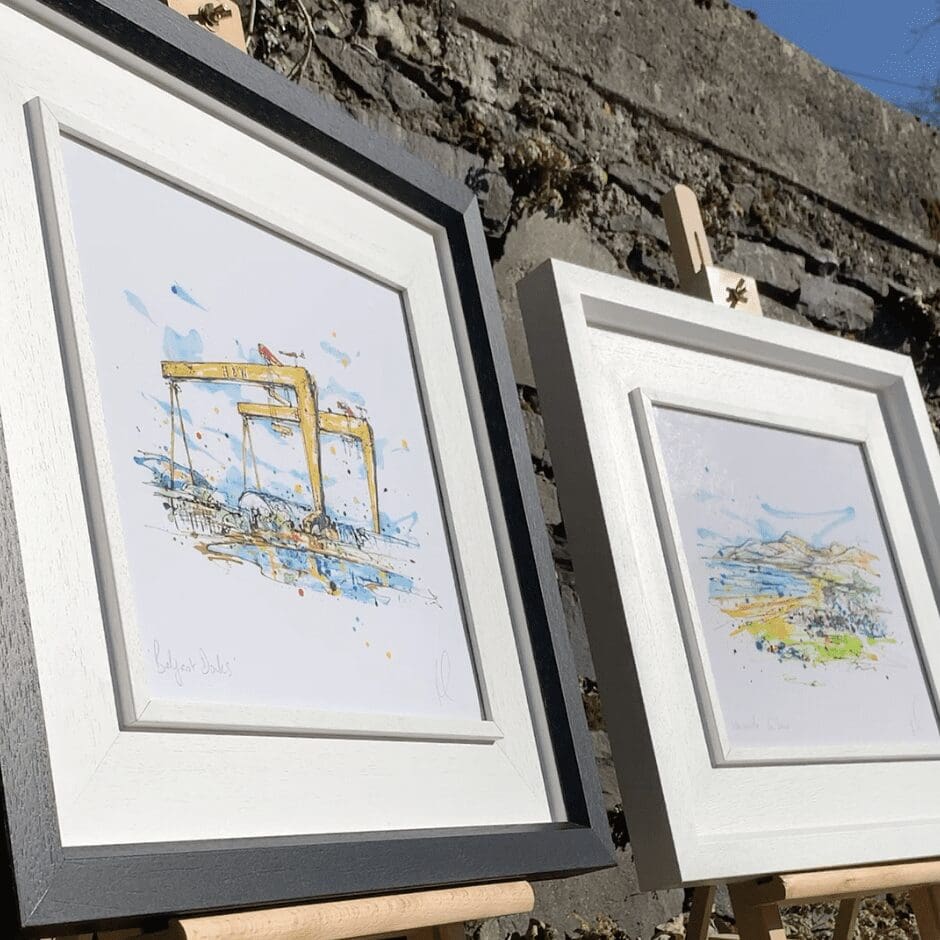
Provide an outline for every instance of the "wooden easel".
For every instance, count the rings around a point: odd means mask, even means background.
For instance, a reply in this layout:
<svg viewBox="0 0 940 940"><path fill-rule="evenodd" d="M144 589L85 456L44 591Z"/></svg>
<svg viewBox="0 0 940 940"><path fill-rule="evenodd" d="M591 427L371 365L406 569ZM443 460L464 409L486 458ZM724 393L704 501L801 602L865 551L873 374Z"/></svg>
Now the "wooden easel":
<svg viewBox="0 0 940 940"><path fill-rule="evenodd" d="M770 876L728 884L736 923L741 940L787 940L780 913L780 905L838 901L839 907L833 937L837 940L849 940L853 937L861 902L864 897L891 891L910 890L910 899L922 940L938 940L940 936L940 860L851 869L813 871ZM711 885L695 888L686 934L687 940L707 940L716 887Z"/></svg>
<svg viewBox="0 0 940 940"><path fill-rule="evenodd" d="M940 940L940 860L927 861L847 869L779 874L730 883L728 887L740 940L787 940L779 909L781 905L825 901L840 903L833 940L852 939L862 898L889 891L908 890L922 940ZM749 276L714 267L698 202L692 190L680 184L663 197L662 208L678 273L680 291L720 305L762 315L756 282ZM716 886L695 887L686 933L687 940L707 940Z"/></svg>

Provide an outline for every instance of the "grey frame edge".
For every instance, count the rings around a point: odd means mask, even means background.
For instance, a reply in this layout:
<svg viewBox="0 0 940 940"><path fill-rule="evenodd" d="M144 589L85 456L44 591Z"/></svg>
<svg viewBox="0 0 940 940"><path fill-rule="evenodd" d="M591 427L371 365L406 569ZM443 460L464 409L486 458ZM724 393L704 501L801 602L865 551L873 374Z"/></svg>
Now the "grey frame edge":
<svg viewBox="0 0 940 940"><path fill-rule="evenodd" d="M545 421L545 433L559 489L577 496L565 504L571 516L566 527L584 617L589 630L591 648L601 685L619 691L618 701L609 703L607 730L614 755L630 754L635 773L627 777L616 767L629 832L636 842L655 849L634 861L642 878L651 874L665 884L681 884L681 869L673 847L672 828L659 780L660 775L630 642L622 627L627 621L608 535L607 522L592 462L583 460L581 455L591 453L580 390L575 376L567 328L560 301L558 265L566 263L549 258L527 273L517 284L520 307ZM629 813L637 790L645 792L647 812Z"/></svg>
<svg viewBox="0 0 940 940"><path fill-rule="evenodd" d="M0 680L0 770L3 787L3 876L0 880L0 925L33 935L51 928L134 921L186 912L203 912L515 878L546 878L612 866L615 858L526 440L478 207L471 192L410 153L359 124L337 106L324 101L200 29L155 0L37 0L35 7L59 14L375 187L444 228L452 255L505 516L568 822L538 825L250 839L63 848L59 835L39 686L17 538L15 510L0 429L0 521L8 548L0 556L0 643L5 671ZM9 4L32 16L14 0Z"/></svg>

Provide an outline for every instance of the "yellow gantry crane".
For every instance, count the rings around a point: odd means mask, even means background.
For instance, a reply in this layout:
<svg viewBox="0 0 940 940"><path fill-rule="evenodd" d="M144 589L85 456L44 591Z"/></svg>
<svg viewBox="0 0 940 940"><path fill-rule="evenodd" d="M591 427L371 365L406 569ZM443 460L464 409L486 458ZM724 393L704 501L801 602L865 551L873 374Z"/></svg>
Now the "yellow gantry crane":
<svg viewBox="0 0 940 940"><path fill-rule="evenodd" d="M238 402L237 407L247 434L250 421L260 419L285 424L297 424L301 436L313 500L313 516L320 517L325 513L320 452L320 435L326 432L357 441L361 446L369 495L373 530L378 533L380 529L373 430L369 422L361 418L318 409L316 382L305 367L231 362L206 362L162 361L162 375L174 386L183 381L211 382L259 385L271 389L284 388L294 393L296 404L260 404L252 402ZM280 401L281 395L271 395Z"/></svg>

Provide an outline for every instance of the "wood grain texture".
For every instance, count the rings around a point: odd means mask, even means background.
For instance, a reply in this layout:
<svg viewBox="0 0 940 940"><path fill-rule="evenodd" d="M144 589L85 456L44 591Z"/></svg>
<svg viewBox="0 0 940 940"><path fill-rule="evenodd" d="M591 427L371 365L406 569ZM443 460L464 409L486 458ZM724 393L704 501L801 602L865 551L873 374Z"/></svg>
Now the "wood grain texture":
<svg viewBox="0 0 940 940"><path fill-rule="evenodd" d="M169 936L195 940L341 940L348 937L365 937L384 933L407 932L440 924L480 919L530 911L534 905L534 896L531 886L524 881L505 884L486 885L281 908L227 915L179 919L171 928Z"/></svg>
<svg viewBox="0 0 940 940"><path fill-rule="evenodd" d="M833 899L885 892L925 885L940 883L940 859L899 864L879 865L845 869L813 871L776 875L757 885L753 889L760 898L775 902L808 901L821 898Z"/></svg>
<svg viewBox="0 0 940 940"><path fill-rule="evenodd" d="M862 902L862 898L848 898L840 902L834 929L833 940L853 940L856 928L858 915Z"/></svg>
<svg viewBox="0 0 940 940"><path fill-rule="evenodd" d="M779 908L774 904L755 904L749 893L743 892L739 886L729 884L729 891L740 940L786 940L786 932L781 919Z"/></svg>
<svg viewBox="0 0 940 940"><path fill-rule="evenodd" d="M693 892L693 898L686 931L686 940L707 940L710 926L716 891L716 885L697 886Z"/></svg>
<svg viewBox="0 0 940 940"><path fill-rule="evenodd" d="M915 888L910 894L910 900L915 916L921 940L940 940L940 886L936 885Z"/></svg>

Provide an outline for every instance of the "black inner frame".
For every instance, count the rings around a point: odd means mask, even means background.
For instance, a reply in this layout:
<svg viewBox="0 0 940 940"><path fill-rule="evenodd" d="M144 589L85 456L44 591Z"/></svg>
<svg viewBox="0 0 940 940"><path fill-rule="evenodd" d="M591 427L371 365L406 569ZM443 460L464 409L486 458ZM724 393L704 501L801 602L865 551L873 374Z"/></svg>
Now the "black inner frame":
<svg viewBox="0 0 940 940"><path fill-rule="evenodd" d="M568 822L553 824L132 845L62 848L60 839L21 562L17 551L0 553L0 584L5 585L0 608L0 711L5 729L0 745L4 809L2 908L10 933L37 934L51 926L130 922L168 914L237 908L517 878L545 878L612 865L613 851L542 515L536 490L478 209L470 191L353 120L336 105L320 100L153 0L37 0L44 7L64 16L387 194L444 229L452 257L518 582L530 635L537 676ZM16 523L5 449L0 445L0 521L10 545L16 545Z"/></svg>

